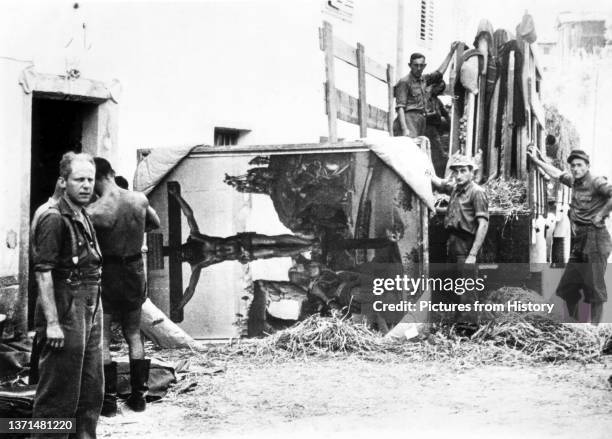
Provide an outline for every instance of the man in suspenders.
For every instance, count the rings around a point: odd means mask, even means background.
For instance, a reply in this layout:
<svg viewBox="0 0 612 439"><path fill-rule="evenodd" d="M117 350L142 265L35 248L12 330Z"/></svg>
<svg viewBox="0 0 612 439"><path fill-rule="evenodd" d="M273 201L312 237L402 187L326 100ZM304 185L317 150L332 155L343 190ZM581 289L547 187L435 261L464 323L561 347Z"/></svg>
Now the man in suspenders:
<svg viewBox="0 0 612 439"><path fill-rule="evenodd" d="M76 438L95 438L97 423L103 400L102 318L100 299L101 255L93 227L83 207L90 201L94 190L95 166L90 155L68 152L61 158L59 184L64 193L55 206L51 205L39 217L32 243L32 261L39 292L35 314L35 325L41 348L39 360L39 380L34 403L33 418L76 418Z"/></svg>

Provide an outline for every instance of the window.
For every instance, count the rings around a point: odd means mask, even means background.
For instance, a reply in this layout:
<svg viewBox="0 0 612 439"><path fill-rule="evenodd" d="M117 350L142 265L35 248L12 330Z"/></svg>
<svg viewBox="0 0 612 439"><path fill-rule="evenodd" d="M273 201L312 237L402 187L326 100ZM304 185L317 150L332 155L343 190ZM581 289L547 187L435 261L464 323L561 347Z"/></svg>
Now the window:
<svg viewBox="0 0 612 439"><path fill-rule="evenodd" d="M226 146L237 145L240 138L249 132L251 130L245 130L230 128L215 127L214 132L214 146Z"/></svg>
<svg viewBox="0 0 612 439"><path fill-rule="evenodd" d="M323 12L333 17L338 18L344 21L351 23L353 19L354 9L354 0L326 0L324 5Z"/></svg>
<svg viewBox="0 0 612 439"><path fill-rule="evenodd" d="M420 11L419 36L419 40L426 43L433 41L434 35L434 0L420 0Z"/></svg>

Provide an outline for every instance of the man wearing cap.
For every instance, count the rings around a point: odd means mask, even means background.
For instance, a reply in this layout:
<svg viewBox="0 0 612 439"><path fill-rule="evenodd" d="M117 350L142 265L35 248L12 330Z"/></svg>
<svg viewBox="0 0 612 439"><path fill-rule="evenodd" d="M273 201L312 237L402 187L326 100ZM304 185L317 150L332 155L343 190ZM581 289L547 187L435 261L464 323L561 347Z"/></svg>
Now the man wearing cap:
<svg viewBox="0 0 612 439"><path fill-rule="evenodd" d="M466 264L470 265L475 264L479 251L483 244L488 230L489 213L488 208L488 200L485 190L474 182L474 163L469 157L458 155L453 157L450 167L452 174L448 180L439 178L431 171L432 186L439 191L450 195L447 213L444 220L444 225L450 235L447 244L447 249L449 262L456 263L461 267Z"/></svg>
<svg viewBox="0 0 612 439"><path fill-rule="evenodd" d="M426 116L428 109L429 94L427 90L427 86L440 82L450 62L453 53L459 42L453 42L450 51L438 69L430 74L423 74L423 70L426 66L425 56L420 53L413 53L410 58L410 73L406 76L398 81L394 89L394 94L396 101L396 107L397 117L394 122L393 127L393 135L415 137L425 135L426 121Z"/></svg>
<svg viewBox="0 0 612 439"><path fill-rule="evenodd" d="M571 172L562 171L551 165L536 155L540 152L530 145L527 150L531 160L551 177L572 188L572 196L569 214L572 232L570 259L568 264L557 288L557 295L565 300L570 316L577 320L581 288L585 302L591 304L591 322L595 324L601 322L603 305L607 300L607 292L604 278L608 258L612 249L611 237L605 225L605 220L612 209L612 186L605 177L597 177L590 175L590 157L582 150L574 149L567 159Z"/></svg>

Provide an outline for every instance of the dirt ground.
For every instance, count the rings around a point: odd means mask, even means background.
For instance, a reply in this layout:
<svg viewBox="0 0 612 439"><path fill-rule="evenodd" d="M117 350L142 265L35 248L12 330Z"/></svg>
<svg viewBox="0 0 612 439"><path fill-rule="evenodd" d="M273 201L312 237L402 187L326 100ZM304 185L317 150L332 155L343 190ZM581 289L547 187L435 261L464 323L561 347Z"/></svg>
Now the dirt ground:
<svg viewBox="0 0 612 439"><path fill-rule="evenodd" d="M612 372L612 358L608 356L604 364L585 365L574 364L535 366L485 366L456 368L439 362L415 363L395 356L383 361L372 361L349 355L276 361L242 356L224 357L200 353L191 357L189 372L178 374L178 382L163 400L150 404L145 413L133 413L123 406L121 414L113 418L102 418L98 427L99 437L126 438L239 438L260 437L272 438L329 437L366 438L415 433L428 438L571 438L582 437L607 439L612 437L612 386L607 381ZM159 351L157 356L170 360L190 357L188 352Z"/></svg>

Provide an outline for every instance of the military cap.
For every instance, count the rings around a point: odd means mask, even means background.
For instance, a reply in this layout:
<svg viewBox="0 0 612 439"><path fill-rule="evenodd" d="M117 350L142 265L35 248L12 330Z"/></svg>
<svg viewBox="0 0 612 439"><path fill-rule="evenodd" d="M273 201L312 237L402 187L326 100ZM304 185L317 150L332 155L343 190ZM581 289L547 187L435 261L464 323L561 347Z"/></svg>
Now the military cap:
<svg viewBox="0 0 612 439"><path fill-rule="evenodd" d="M581 159L585 161L586 163L590 163L590 159L588 155L585 151L579 149L575 149L570 152L570 153L566 161L570 164L573 159Z"/></svg>

